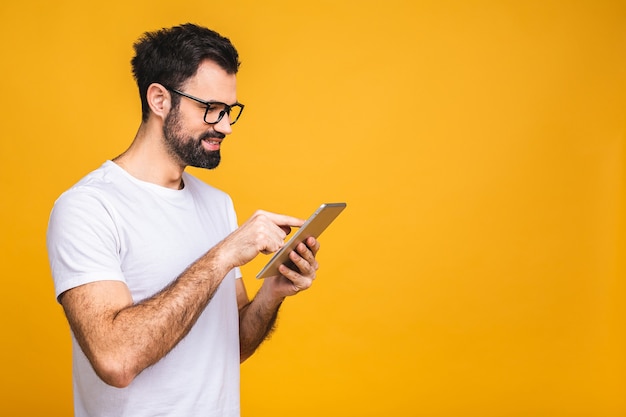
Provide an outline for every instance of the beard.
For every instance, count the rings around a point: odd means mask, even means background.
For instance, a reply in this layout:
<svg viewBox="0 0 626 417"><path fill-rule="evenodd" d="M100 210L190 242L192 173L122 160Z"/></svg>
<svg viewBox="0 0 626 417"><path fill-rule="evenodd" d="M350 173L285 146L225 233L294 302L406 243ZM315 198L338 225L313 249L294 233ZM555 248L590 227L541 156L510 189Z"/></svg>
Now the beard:
<svg viewBox="0 0 626 417"><path fill-rule="evenodd" d="M226 134L212 130L204 134L197 138L186 136L182 133L183 130L180 121L179 112L178 107L171 111L166 117L164 122L163 131L166 147L169 154L180 161L183 166L189 166L208 169L214 169L219 165L221 158L220 151L209 151L205 150L202 144L203 139L218 138L223 139Z"/></svg>

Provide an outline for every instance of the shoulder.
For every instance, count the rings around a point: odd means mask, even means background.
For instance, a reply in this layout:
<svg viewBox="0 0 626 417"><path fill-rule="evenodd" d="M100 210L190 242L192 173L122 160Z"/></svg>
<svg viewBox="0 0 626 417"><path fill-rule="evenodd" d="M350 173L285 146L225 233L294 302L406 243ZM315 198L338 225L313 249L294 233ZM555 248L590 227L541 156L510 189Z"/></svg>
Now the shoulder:
<svg viewBox="0 0 626 417"><path fill-rule="evenodd" d="M123 198L123 193L120 189L124 187L124 181L111 162L107 161L100 167L86 175L70 188L59 196L53 204L49 220L49 229L61 229L73 226L77 230L84 230L93 227L94 222L101 223L111 229L119 217L119 200Z"/></svg>
<svg viewBox="0 0 626 417"><path fill-rule="evenodd" d="M78 209L81 207L86 207L91 208L105 205L107 193L115 187L111 184L114 182L112 172L109 165L106 163L85 176L58 197L53 206L53 212L63 209L64 210L73 208Z"/></svg>

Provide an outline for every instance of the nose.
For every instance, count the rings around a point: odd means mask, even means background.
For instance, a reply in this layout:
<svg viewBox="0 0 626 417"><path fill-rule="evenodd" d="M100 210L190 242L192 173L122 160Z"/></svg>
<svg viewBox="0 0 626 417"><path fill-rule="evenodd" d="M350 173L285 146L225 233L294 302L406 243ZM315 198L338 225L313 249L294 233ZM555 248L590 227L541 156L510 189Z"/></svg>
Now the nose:
<svg viewBox="0 0 626 417"><path fill-rule="evenodd" d="M226 135L232 133L232 128L230 124L230 118L228 114L225 114L222 118L218 123L214 125L214 129L217 131L222 133Z"/></svg>

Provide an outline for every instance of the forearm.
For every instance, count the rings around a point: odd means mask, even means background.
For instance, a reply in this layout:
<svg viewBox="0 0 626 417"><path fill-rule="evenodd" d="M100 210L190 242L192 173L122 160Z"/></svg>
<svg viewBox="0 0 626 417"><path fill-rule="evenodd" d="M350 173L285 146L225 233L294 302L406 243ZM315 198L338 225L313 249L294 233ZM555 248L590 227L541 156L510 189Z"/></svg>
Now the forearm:
<svg viewBox="0 0 626 417"><path fill-rule="evenodd" d="M116 317L113 323L121 336L127 328L138 337L140 342L127 345L131 359L133 356L137 369L137 373L160 360L186 336L204 310L211 299L228 271L217 263L211 253L193 264L178 277L173 283L157 294L149 299L138 303L121 311Z"/></svg>
<svg viewBox="0 0 626 417"><path fill-rule="evenodd" d="M240 338L240 362L243 362L252 355L264 340L268 338L274 328L279 309L283 301L282 297L275 298L270 296L265 289L262 287L252 301L240 309L240 328L239 332Z"/></svg>

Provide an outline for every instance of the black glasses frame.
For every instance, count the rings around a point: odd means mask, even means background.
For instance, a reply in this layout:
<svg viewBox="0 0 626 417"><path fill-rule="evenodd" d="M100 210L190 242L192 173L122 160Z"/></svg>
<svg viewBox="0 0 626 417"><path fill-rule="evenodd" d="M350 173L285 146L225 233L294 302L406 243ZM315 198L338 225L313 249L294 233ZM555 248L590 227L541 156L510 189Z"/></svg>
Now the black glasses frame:
<svg viewBox="0 0 626 417"><path fill-rule="evenodd" d="M235 120L230 120L230 125L235 124L240 117L242 113L244 108L244 104L238 102L234 104L230 105L222 102L216 101L206 101L196 97L175 89L169 88L171 87L164 86L167 90L202 104L206 106L206 107L203 119L206 124L213 125L219 123L226 114L230 117L231 112L233 108L239 108L239 111ZM220 112L217 120L213 122L207 122L206 117L210 109L211 105L223 105L225 109Z"/></svg>

